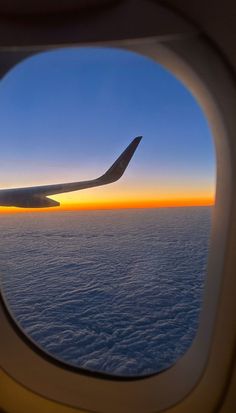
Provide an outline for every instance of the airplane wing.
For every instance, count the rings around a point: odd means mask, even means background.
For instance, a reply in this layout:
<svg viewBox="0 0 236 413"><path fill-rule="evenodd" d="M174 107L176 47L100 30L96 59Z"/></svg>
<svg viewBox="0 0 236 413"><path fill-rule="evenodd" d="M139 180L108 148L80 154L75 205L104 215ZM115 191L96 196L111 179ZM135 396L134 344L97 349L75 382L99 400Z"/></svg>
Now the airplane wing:
<svg viewBox="0 0 236 413"><path fill-rule="evenodd" d="M68 192L109 184L118 180L122 176L130 161L142 137L141 136L135 138L107 171L100 177L92 180L86 181L48 185L32 187L8 189L0 190L0 206L13 206L27 208L39 208L59 206L60 203L47 197L47 196Z"/></svg>

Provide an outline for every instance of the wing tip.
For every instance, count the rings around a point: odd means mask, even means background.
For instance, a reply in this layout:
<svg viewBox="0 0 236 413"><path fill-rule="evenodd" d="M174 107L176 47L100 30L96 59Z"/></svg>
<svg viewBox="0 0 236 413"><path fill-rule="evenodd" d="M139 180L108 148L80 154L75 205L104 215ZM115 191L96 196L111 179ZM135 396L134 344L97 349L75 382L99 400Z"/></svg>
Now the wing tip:
<svg viewBox="0 0 236 413"><path fill-rule="evenodd" d="M136 148L139 144L143 137L144 136L138 136L134 138L130 145L131 145L135 144L136 146Z"/></svg>
<svg viewBox="0 0 236 413"><path fill-rule="evenodd" d="M117 180L122 176L126 169L138 146L140 142L143 137L141 136L136 136L132 141L122 153L114 163L106 172L100 179L105 180L104 184L105 183L111 183Z"/></svg>
<svg viewBox="0 0 236 413"><path fill-rule="evenodd" d="M133 140L133 141L137 141L138 143L142 140L143 136L140 135L140 136L135 137Z"/></svg>

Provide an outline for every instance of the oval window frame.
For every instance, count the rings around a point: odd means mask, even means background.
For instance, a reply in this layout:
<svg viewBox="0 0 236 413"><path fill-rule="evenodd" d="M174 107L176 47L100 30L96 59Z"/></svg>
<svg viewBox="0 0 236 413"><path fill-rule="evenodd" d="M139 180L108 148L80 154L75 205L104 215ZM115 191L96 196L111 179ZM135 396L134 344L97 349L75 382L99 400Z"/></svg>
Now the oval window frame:
<svg viewBox="0 0 236 413"><path fill-rule="evenodd" d="M179 78L196 97L202 108L211 126L215 141L217 160L217 175L216 202L214 210L206 286L198 331L191 347L177 363L167 370L151 377L135 380L115 380L85 375L63 368L37 352L23 340L6 311L3 301L1 301L0 320L3 339L0 348L0 360L5 372L25 387L43 397L66 405L91 411L108 412L120 412L120 407L125 412L159 411L173 407L171 413L180 412L186 407L192 412L199 411L200 406L214 406L220 395L227 375L227 368L234 349L235 332L233 327L235 319L235 305L232 292L235 288L233 269L236 265L236 258L234 254L235 215L234 204L236 190L233 184L236 171L236 149L234 143L234 133L236 129L236 122L233 109L236 105L236 91L234 82L228 69L219 55L200 35L193 37L162 41L158 43L156 39L112 42L106 43L109 47L119 47L140 53L157 61ZM222 378L216 380L220 368ZM100 45L105 46L104 41ZM228 318L225 324L226 314Z"/></svg>

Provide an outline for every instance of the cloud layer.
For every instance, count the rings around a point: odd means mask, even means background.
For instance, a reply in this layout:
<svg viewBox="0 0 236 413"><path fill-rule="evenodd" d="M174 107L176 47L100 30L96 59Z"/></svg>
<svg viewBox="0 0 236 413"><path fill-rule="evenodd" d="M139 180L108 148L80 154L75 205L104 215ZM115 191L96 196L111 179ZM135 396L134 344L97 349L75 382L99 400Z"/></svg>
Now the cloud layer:
<svg viewBox="0 0 236 413"><path fill-rule="evenodd" d="M205 207L197 208L181 208L138 210L94 211L66 212L1 216L1 238L0 259L2 271L2 288L9 307L16 320L25 333L42 348L55 357L73 365L90 370L118 375L131 376L153 373L169 367L182 355L191 344L197 329L205 277L210 227L211 208Z"/></svg>

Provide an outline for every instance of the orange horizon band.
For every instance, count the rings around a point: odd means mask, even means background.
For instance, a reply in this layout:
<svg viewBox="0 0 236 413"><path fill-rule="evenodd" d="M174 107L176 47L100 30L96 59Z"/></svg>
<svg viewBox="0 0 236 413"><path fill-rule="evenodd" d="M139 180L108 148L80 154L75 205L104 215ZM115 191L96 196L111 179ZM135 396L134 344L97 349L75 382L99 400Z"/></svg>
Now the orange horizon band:
<svg viewBox="0 0 236 413"><path fill-rule="evenodd" d="M209 197L207 198L196 198L156 200L138 201L123 201L119 202L111 201L90 203L72 204L74 203L62 204L61 206L52 208L28 208L6 207L0 207L0 214L35 212L44 212L49 211L53 212L60 211L69 211L92 210L121 209L132 209L139 208L137 209L154 208L175 207L214 206L214 197Z"/></svg>

